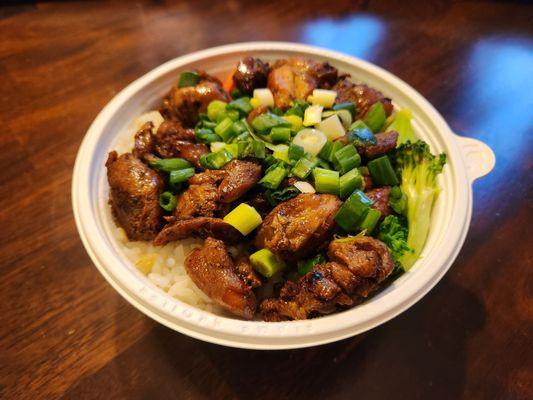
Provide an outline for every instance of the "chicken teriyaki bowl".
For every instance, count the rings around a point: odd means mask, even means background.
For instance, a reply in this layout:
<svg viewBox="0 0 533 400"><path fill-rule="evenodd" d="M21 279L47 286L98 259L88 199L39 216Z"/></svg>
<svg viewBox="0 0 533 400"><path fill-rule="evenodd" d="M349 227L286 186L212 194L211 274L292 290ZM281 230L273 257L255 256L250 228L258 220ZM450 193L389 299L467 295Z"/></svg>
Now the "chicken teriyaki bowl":
<svg viewBox="0 0 533 400"><path fill-rule="evenodd" d="M397 108L386 94L327 62L302 55L268 60L252 54L239 59L228 76L217 76L201 68L180 70L157 108L138 116L135 122L137 128L127 143L110 152L105 163L109 188L109 206L124 252L136 267L156 285L171 296L196 307L245 320L284 321L312 319L349 309L367 300L410 269L420 257L430 230L433 206L441 190L438 179L446 163L446 154L432 152L428 143L416 137L411 126L411 110Z"/></svg>

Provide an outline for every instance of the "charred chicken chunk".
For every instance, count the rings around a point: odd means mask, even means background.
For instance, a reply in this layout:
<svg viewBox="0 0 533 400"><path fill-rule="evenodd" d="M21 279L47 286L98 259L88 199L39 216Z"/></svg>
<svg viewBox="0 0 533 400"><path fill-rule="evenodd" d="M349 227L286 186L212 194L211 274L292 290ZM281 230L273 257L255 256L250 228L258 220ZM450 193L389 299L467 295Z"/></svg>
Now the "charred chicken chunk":
<svg viewBox="0 0 533 400"><path fill-rule="evenodd" d="M279 298L272 298L264 300L261 304L260 308L265 320L270 321L278 321L310 318L331 313L343 308L351 306L365 297L379 285L390 273L394 266L392 258L385 244L378 240L368 237L357 237L331 241L328 250L328 256L331 261L324 265L315 266L313 270L294 282L288 281L281 290Z"/></svg>
<svg viewBox="0 0 533 400"><path fill-rule="evenodd" d="M184 128L180 121L167 120L160 125L154 137L154 149L156 154L163 158L181 157L192 163L197 168L201 168L199 160L202 155L208 153L209 149L205 144L195 143L194 129Z"/></svg>
<svg viewBox="0 0 533 400"><path fill-rule="evenodd" d="M233 76L233 80L237 88L244 94L252 95L254 89L266 87L267 79L269 68L268 64L257 58L250 57L246 57L238 63L236 70Z"/></svg>
<svg viewBox="0 0 533 400"><path fill-rule="evenodd" d="M157 246L161 246L170 242L191 237L203 238L212 237L222 240L227 243L232 244L238 244L243 238L242 234L231 225L219 218L202 217L197 218L170 220L157 235L152 243Z"/></svg>
<svg viewBox="0 0 533 400"><path fill-rule="evenodd" d="M183 87L174 87L164 102L164 113L182 122L185 127L194 127L198 119L199 112L205 112L209 103L214 100L230 101L230 96L223 89L219 80L200 71L200 81L195 86Z"/></svg>
<svg viewBox="0 0 533 400"><path fill-rule="evenodd" d="M219 200L224 203L231 203L239 198L247 192L260 180L262 169L258 163L252 161L240 160L233 160L224 166L224 170L227 174L221 182L218 188Z"/></svg>
<svg viewBox="0 0 533 400"><path fill-rule="evenodd" d="M358 152L363 155L368 159L373 159L385 154L389 152L395 148L397 144L398 137L398 133L395 131L388 131L390 132L377 133L375 136L377 142L375 145L371 145L362 147L358 147Z"/></svg>
<svg viewBox="0 0 533 400"><path fill-rule="evenodd" d="M287 60L279 60L273 65L268 77L268 88L272 91L276 107L284 109L288 108L294 99L300 99L305 100L312 92L316 88L329 88L333 86L337 80L338 76L338 70L326 63L320 63L313 60L298 58L291 58Z"/></svg>
<svg viewBox="0 0 533 400"><path fill-rule="evenodd" d="M391 214L391 209L388 203L390 194L391 188L390 186L386 186L380 188L372 189L365 192L365 195L375 202L372 207L381 213L381 218Z"/></svg>
<svg viewBox="0 0 533 400"><path fill-rule="evenodd" d="M341 205L341 201L335 195L321 194L301 194L294 198L279 204L266 216L259 230L255 240L256 247L268 249L287 260L295 260L308 256L324 245L331 235L334 227L334 217Z"/></svg>
<svg viewBox="0 0 533 400"><path fill-rule="evenodd" d="M222 241L209 237L205 241L204 246L200 249L193 250L187 257L185 261L185 267L188 275L199 288L208 296L231 313L246 319L251 319L255 312L257 304L256 297L250 285L246 283L239 273L235 264Z"/></svg>
<svg viewBox="0 0 533 400"><path fill-rule="evenodd" d="M174 216L180 219L199 217L213 217L219 209L219 200L218 185L223 180L226 175L226 171L208 170L207 171L193 176L188 180L189 186L178 198L176 209L174 211Z"/></svg>
<svg viewBox="0 0 533 400"><path fill-rule="evenodd" d="M356 119L362 118L368 111L372 105L379 101L383 104L384 109L387 116L392 113L393 107L391 100L387 98L380 92L364 84L355 84L347 79L342 79L336 83L336 85L332 88L337 92L336 103L338 104L346 102L353 102L356 106Z"/></svg>
<svg viewBox="0 0 533 400"><path fill-rule="evenodd" d="M109 153L106 164L108 181L110 186L110 202L113 214L117 222L125 231L130 240L152 240L162 226L162 210L159 205L159 196L163 189L164 185L163 181L159 174L151 169L131 153L125 153L120 156L114 151Z"/></svg>

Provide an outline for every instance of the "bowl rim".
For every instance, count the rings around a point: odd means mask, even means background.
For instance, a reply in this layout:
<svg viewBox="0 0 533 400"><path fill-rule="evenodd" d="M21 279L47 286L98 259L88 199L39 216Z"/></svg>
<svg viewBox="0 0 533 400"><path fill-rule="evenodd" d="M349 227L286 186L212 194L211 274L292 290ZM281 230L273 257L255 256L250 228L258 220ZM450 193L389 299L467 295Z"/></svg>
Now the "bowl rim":
<svg viewBox="0 0 533 400"><path fill-rule="evenodd" d="M305 347L337 341L366 331L391 319L413 305L437 283L451 266L462 246L470 223L472 207L472 192L466 169L465 161L456 137L442 117L428 101L414 89L396 76L373 64L338 52L307 45L285 42L244 42L210 48L175 58L160 65L131 83L114 97L101 111L89 128L80 146L74 168L72 183L72 205L77 228L85 248L96 266L109 283L131 304L150 317L174 330L208 342L234 347L254 349L284 349ZM447 243L443 243L444 255L439 254L439 268L421 270L418 281L405 282L404 291L396 291L387 303L376 304L367 309L368 315L354 323L353 318L356 308L312 320L279 322L246 321L216 316L188 305L147 284L140 286L130 277L117 275L117 269L110 261L116 256L102 238L93 222L95 214L91 207L91 192L94 180L91 162L106 123L111 119L118 109L140 90L168 71L177 69L189 63L212 57L236 53L260 51L279 51L291 53L300 53L344 62L365 70L399 89L421 108L438 130L437 134L446 144L448 156L454 160L451 164L455 189L455 203L459 207L454 210L453 218L460 228L447 232Z"/></svg>

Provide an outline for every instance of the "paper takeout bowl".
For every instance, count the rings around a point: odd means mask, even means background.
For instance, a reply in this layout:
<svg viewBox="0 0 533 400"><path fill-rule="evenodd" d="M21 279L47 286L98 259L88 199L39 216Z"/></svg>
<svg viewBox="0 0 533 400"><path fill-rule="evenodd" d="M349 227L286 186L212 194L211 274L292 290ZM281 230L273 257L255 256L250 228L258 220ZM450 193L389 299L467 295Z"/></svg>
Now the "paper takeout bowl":
<svg viewBox="0 0 533 400"><path fill-rule="evenodd" d="M200 51L166 62L130 84L108 103L91 125L79 149L73 174L72 191L73 208L78 230L85 247L94 263L105 278L124 298L146 315L167 326L186 335L217 344L250 349L286 349L310 346L331 342L358 334L381 324L406 310L427 293L442 277L452 264L463 244L470 222L472 206L472 184L474 180L490 172L496 161L491 149L480 141L455 135L435 108L410 86L390 73L368 62L336 52L300 44L271 42L253 42L228 45ZM420 260L406 273L384 290L364 303L349 310L311 320L282 322L245 321L213 314L196 308L173 298L150 282L126 257L113 231L114 225L107 208L108 187L104 163L109 153L122 135L132 135L128 128L133 120L145 111L155 108L183 70L198 68L220 77L226 76L241 58L248 55L271 59L299 56L328 61L341 71L350 73L355 81L361 81L382 91L399 108L409 108L413 114L413 127L417 136L430 144L433 152L445 152L449 159L440 179L442 190L434 209L430 234Z"/></svg>

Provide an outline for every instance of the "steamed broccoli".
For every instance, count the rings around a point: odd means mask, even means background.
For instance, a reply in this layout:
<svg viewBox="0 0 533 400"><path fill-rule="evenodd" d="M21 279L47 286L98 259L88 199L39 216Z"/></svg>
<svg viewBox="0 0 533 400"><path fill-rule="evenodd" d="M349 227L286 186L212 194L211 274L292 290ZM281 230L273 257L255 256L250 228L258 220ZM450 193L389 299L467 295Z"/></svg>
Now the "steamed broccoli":
<svg viewBox="0 0 533 400"><path fill-rule="evenodd" d="M403 217L399 217L395 215L388 215L381 223L379 227L378 238L386 244L389 248L397 269L401 269L403 268L401 260L405 253L412 253L412 249L407 245L408 231Z"/></svg>
<svg viewBox="0 0 533 400"><path fill-rule="evenodd" d="M423 141L419 140L413 143L407 142L402 144L395 150L393 158L398 173L401 177L401 189L407 198L407 208L406 213L408 225L408 231L407 246L413 249L413 251L404 253L400 260L405 270L409 269L418 258L424 246L429 231L432 208L440 190L437 183L437 175L441 173L446 161L446 154L441 154L437 156L431 154L428 144Z"/></svg>

